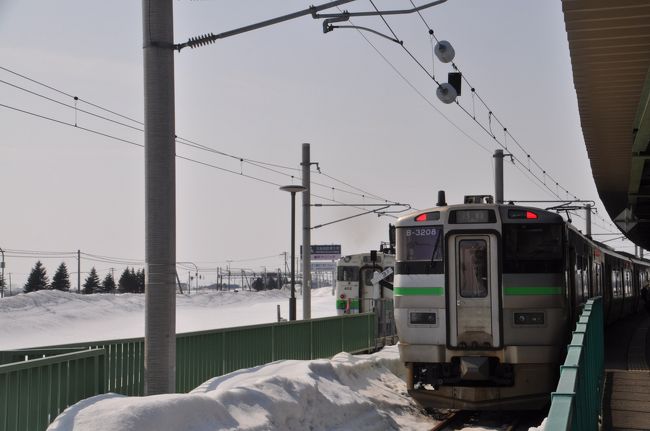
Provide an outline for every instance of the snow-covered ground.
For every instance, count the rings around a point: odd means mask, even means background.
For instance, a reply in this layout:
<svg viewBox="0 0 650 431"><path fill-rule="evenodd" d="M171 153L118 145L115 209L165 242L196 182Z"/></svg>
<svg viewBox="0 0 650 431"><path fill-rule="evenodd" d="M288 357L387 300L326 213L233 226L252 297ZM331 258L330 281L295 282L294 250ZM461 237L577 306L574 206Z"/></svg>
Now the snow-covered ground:
<svg viewBox="0 0 650 431"><path fill-rule="evenodd" d="M0 299L0 350L13 349L102 340L142 337L144 333L144 294L104 294L82 295L51 290L28 293ZM277 305L280 305L282 317L287 318L289 292L283 289L257 292L245 291L203 291L190 295L177 295L176 327L178 333L273 322L277 321ZM335 315L335 301L330 288L313 289L312 298L312 318ZM297 316L302 317L302 297L297 297Z"/></svg>
<svg viewBox="0 0 650 431"><path fill-rule="evenodd" d="M331 359L307 361L287 360L235 372L208 380L188 394L174 394L143 397L130 397L114 394L101 395L84 400L70 407L47 428L52 431L106 431L111 430L138 431L181 430L204 431L227 430L429 430L436 422L425 415L407 394L403 378L404 370L395 347L389 347L372 355L350 355L342 352ZM144 295L81 295L51 291L42 291L0 299L0 350L96 340L138 337L143 336L144 320ZM177 295L177 331L182 332L273 322L277 319L276 305L280 303L283 316L287 314L288 292L284 291L240 292L204 292L191 296ZM312 292L312 316L319 317L334 315L334 299L329 288L320 288ZM301 316L301 298L298 298L298 316Z"/></svg>

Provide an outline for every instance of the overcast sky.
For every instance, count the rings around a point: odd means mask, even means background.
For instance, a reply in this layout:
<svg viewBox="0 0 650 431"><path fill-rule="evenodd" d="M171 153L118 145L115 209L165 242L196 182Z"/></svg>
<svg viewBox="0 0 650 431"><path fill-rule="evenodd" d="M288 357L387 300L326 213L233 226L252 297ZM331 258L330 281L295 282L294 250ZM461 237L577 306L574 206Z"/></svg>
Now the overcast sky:
<svg viewBox="0 0 650 431"><path fill-rule="evenodd" d="M459 106L442 104L435 96L436 85L399 45L370 33L343 28L323 35L321 22L309 16L175 54L176 135L237 157L232 158L178 144L176 154L237 172L231 173L177 158L177 260L194 262L211 282L217 276L210 268L227 266L257 269L283 266L282 252L289 250L290 197L275 185L299 183L300 172L263 165L281 173L238 161L243 158L299 169L302 142L310 142L312 158L328 176L312 174L314 194L346 203L378 203L358 190L423 209L435 205L437 189L446 189L448 203L461 203L464 194L493 194L492 154L497 144ZM76 128L0 106L2 141L0 145L0 247L6 250L6 273L11 272L13 285L21 287L37 258L41 256L51 278L61 260L76 272L76 261L59 253L77 252L117 258L115 262L97 262L83 255L82 273L94 265L103 277L112 266L118 274L126 265L122 260L144 260L144 164L141 125L84 103L88 102L141 122L143 117L142 16L139 1L90 2L78 0L0 1L0 66L54 88L48 89L0 68L0 104L80 126ZM489 107L526 152L505 137L509 149L527 165L527 152L551 177L547 177L531 162L531 170L564 197L563 187L580 198L596 200L604 221L596 218L594 232L615 231L598 199L581 132L561 2L450 0L421 14L438 38L451 41L456 51L456 64ZM298 0L180 0L174 2L175 41L179 43L199 34L218 33L322 3ZM395 219L369 215L312 231L312 244L341 243L345 254L367 251L387 239L387 225ZM452 66L433 61L428 29L417 14L386 18L396 35L427 70L443 83ZM553 199L553 195L510 163L505 164L505 199ZM504 142L504 132L465 84L459 103ZM351 208L312 209L313 226L359 212ZM353 23L391 34L380 18L356 18ZM374 2L380 9L411 8L410 0ZM369 0L355 1L348 10L373 10ZM131 128L85 114L83 109L123 123ZM46 100L40 94L74 107L77 95L77 110ZM113 136L118 140L86 131L82 127ZM27 250L38 252L26 257L16 256ZM272 183L246 178L240 172ZM8 83L39 94L31 94Z"/></svg>

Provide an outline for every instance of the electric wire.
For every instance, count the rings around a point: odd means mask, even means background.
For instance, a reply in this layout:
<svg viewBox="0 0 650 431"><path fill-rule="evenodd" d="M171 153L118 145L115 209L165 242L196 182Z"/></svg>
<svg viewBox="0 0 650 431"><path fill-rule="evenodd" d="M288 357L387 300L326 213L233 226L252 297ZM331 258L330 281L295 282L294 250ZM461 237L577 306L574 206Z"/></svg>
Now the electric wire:
<svg viewBox="0 0 650 431"><path fill-rule="evenodd" d="M0 103L0 107L3 107L27 114L63 125L76 128L122 142L135 146L144 148L144 145L139 143L121 138L105 133L97 131L93 129L87 128L39 114L24 110ZM176 157L180 159L233 174L245 177L256 181L279 187L281 186L281 184L230 169L206 162L201 161L177 154ZM312 196L333 202L342 204L345 203L338 200L332 199L316 194L312 193ZM354 206L354 208L363 209L362 207ZM387 214L381 214L387 216L394 217L394 216ZM378 211L374 213L380 214Z"/></svg>
<svg viewBox="0 0 650 431"><path fill-rule="evenodd" d="M300 172L300 169L283 165L256 160L234 155L203 145L191 140L182 137L176 136L176 142L180 144L234 159L247 164L295 179L297 177L269 167L269 166L282 169ZM142 132L145 129L136 127L84 110L79 109L75 106L64 103L49 97L3 80L0 80L0 82L20 90L63 106L110 122ZM69 97L73 97L77 101L77 97L48 85L0 66L1 69ZM366 197L366 196L338 188L316 182L311 183L317 186L361 197ZM104 108L103 109L100 105L89 103L90 105L135 122L135 120ZM62 121L61 124L71 125L93 133L102 134L100 132L79 126L76 120L74 124ZM388 202L390 201L372 194L366 193L367 196L377 200ZM4 105L0 105L7 108L16 110L25 113L30 112ZM44 119L49 119L53 121L60 121L48 117ZM134 144L133 142L125 140L123 142ZM355 187L347 183L343 183L349 187ZM39 116L39 114L31 113L32 115ZM231 170L228 172L237 173ZM114 135L113 139L118 139ZM397 203L395 200L390 202ZM243 175L243 171L239 173Z"/></svg>
<svg viewBox="0 0 650 431"><path fill-rule="evenodd" d="M358 34L363 38L392 70L417 94L435 111L441 116L457 130L466 137L473 143L488 153L492 154L491 150L482 144L470 135L453 121L439 109L407 78L400 71L366 36L363 32L357 30ZM349 21L354 24L352 20ZM340 8L339 11L343 12Z"/></svg>
<svg viewBox="0 0 650 431"><path fill-rule="evenodd" d="M452 67L459 72L461 72L461 77L471 89L473 98L476 97L487 110L489 113L488 119L490 124L493 117L504 130L504 140L509 135L511 139L535 166L553 181L560 188L567 193L571 193L567 189L560 185L558 181L553 178L530 154L511 133L489 107L485 101L471 84L464 73L463 74L456 63L452 61ZM492 131L490 125L489 130L479 122L474 114L472 114L457 101L455 103L489 135L498 142L501 147L508 150L506 143L502 143L496 139L496 135ZM427 22L423 15L418 11L420 17L422 21L427 29L429 34L438 42L440 42L431 26ZM386 20L384 20L385 24L390 28L390 26ZM414 7L415 7L413 0L409 0ZM574 194L574 199L579 199ZM430 77L432 75L427 72Z"/></svg>
<svg viewBox="0 0 650 431"><path fill-rule="evenodd" d="M491 118L493 117L503 129L504 133L504 141L509 136L519 149L526 154L527 160L531 161L536 167L542 171L544 176L548 176L555 183L557 187L563 190L566 194L578 199L576 195L570 193L570 191L564 187L539 164L493 113L485 101L478 94L467 78L464 73L461 73L462 78L472 90L472 96L476 95L478 99L489 112L489 121L490 125L489 130L481 123L476 118L475 114L472 114L456 100L456 105L460 107L462 111L474 121L504 149L508 150L507 145L498 140L491 129ZM416 63L436 84L441 85L435 78L407 48L397 35L385 18L381 16L382 20L396 40L400 40L400 44L405 51ZM559 198L559 194L552 191L547 185L545 181L541 179L518 159L516 160L529 171L533 177L552 193ZM433 30L428 24L420 12L419 14L421 19L427 28L430 34L435 40L439 42ZM456 70L460 72L460 70L456 64L452 62L452 67ZM608 224L608 221L597 215L598 218ZM373 1L369 0L373 7L378 11ZM378 52L376 47L372 47ZM410 0L414 7L413 1ZM365 35L362 34L366 40ZM384 56L380 53L383 58Z"/></svg>

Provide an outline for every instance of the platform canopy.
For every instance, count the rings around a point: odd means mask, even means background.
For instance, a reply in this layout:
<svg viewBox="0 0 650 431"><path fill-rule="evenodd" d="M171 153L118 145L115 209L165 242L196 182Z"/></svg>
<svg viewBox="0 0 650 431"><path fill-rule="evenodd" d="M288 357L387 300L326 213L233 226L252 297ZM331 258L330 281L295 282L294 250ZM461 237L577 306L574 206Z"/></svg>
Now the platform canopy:
<svg viewBox="0 0 650 431"><path fill-rule="evenodd" d="M583 134L596 186L603 204L611 217L628 238L645 249L650 249L650 0L563 0L562 4L568 39L574 79Z"/></svg>

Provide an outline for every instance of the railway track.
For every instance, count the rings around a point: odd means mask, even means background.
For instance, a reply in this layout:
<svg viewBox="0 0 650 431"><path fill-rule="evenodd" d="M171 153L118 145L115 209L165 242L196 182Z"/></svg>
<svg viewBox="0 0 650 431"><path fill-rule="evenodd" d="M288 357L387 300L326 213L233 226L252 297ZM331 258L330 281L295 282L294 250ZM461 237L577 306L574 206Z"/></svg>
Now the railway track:
<svg viewBox="0 0 650 431"><path fill-rule="evenodd" d="M454 411L433 411L432 418L441 421L429 430L432 431L456 431L471 427L473 428L480 427L487 430L510 431L526 431L531 427L538 426L542 421L545 416L545 412L535 411L513 411L491 412L456 410Z"/></svg>

